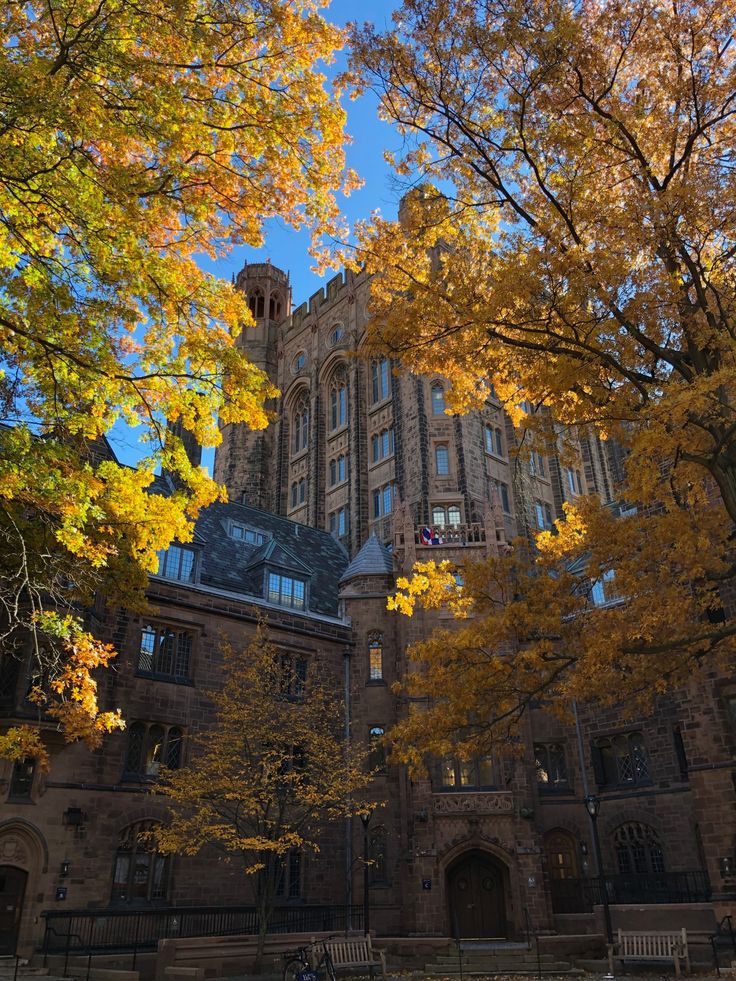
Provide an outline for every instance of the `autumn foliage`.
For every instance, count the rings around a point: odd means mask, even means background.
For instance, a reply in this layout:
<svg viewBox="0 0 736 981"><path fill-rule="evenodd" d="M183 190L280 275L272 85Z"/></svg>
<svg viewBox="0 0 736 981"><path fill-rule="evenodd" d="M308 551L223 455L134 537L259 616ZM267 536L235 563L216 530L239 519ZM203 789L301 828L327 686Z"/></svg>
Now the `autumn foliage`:
<svg viewBox="0 0 736 981"><path fill-rule="evenodd" d="M259 918L260 953L280 881L288 867L290 853L298 852L302 858L319 851L320 837L330 823L367 809L367 788L372 776L366 765L365 750L345 743L344 708L334 693L339 690L339 680L328 675L327 666L311 660L306 674L299 672L294 657L280 653L270 641L262 624L246 649L224 647L225 684L221 691L212 693L216 723L196 740L189 767L165 773L160 789L172 800L170 820L155 832L159 850L194 855L205 849L226 859L248 877Z"/></svg>
<svg viewBox="0 0 736 981"><path fill-rule="evenodd" d="M682 684L699 664L732 665L736 627L720 607L734 580L733 528L736 517L736 413L734 409L736 203L733 167L736 130L736 6L731 2L503 2L411 0L396 13L394 31L354 28L353 80L378 92L384 117L395 122L405 137L405 154L393 160L398 172L424 181L407 195L397 223L376 216L362 227L360 257L372 275L372 344L397 356L406 370L443 374L451 383L450 410L466 412L483 405L493 387L518 428L519 465L530 448L568 452L577 432L588 427L620 444L626 475L605 507L594 497L569 506L555 530L465 573L459 630L418 645L414 656L424 664L410 683L411 692L443 699L442 705L403 727L408 756L458 740L499 738L533 699L649 700L666 687ZM397 608L438 607L458 594L449 569L427 568L401 587ZM592 585L613 579L616 591L602 607L588 602Z"/></svg>
<svg viewBox="0 0 736 981"><path fill-rule="evenodd" d="M203 471L192 466L168 424L184 425L206 447L219 442L218 420L263 428L269 420L263 404L276 393L265 375L248 362L236 339L252 322L243 296L227 283L202 271L196 260L203 253L214 259L233 243L261 244L263 220L277 215L294 227L309 226L317 240L338 230L337 191L348 191L354 179L344 171L342 108L317 67L343 40L310 0L183 0L134 3L124 0L5 3L0 14L0 415L0 509L0 627L9 656L19 652L29 634L48 706L71 737L93 735L115 721L98 715L88 671L112 655L84 630L82 609L103 588L108 599L134 603L160 549L190 537L194 513L221 493ZM138 428L150 451L136 471L113 462L105 451L104 436L121 421ZM150 493L157 466L177 476L179 489L168 497Z"/></svg>

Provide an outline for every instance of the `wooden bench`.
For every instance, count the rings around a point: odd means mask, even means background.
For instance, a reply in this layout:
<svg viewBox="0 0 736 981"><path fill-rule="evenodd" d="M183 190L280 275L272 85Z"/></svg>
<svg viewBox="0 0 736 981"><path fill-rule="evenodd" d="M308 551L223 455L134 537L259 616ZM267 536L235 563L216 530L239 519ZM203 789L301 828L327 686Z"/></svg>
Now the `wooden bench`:
<svg viewBox="0 0 736 981"><path fill-rule="evenodd" d="M690 963L686 928L676 931L632 931L618 930L618 938L613 945L608 945L608 954L610 973L614 974L614 958L623 961L629 960L644 961L674 962L676 976L680 976L681 961L685 964L686 972L690 974Z"/></svg>
<svg viewBox="0 0 736 981"><path fill-rule="evenodd" d="M385 952L373 949L370 935L364 937L356 938L333 939L326 941L326 946L329 952L336 970L364 967L380 967L382 975L385 979L386 973Z"/></svg>

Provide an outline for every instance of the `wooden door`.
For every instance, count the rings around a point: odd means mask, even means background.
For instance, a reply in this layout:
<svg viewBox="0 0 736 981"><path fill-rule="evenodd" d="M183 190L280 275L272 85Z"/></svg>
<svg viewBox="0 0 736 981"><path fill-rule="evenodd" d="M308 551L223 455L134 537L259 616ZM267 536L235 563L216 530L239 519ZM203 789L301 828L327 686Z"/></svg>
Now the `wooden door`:
<svg viewBox="0 0 736 981"><path fill-rule="evenodd" d="M462 938L506 938L506 924L503 874L499 865L480 853L473 853L453 867L448 874L448 885L451 921L453 933Z"/></svg>
<svg viewBox="0 0 736 981"><path fill-rule="evenodd" d="M0 955L15 954L27 873L21 869L11 866L0 866Z"/></svg>

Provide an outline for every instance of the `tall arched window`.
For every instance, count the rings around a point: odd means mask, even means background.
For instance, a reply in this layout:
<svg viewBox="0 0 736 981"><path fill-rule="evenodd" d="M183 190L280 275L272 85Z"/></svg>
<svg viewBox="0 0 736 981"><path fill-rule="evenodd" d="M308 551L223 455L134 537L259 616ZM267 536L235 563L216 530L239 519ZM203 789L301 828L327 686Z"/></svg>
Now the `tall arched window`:
<svg viewBox="0 0 736 981"><path fill-rule="evenodd" d="M248 301L249 308L252 315L256 319L264 317L265 307L265 300L263 292L259 289L255 289L252 293L249 294Z"/></svg>
<svg viewBox="0 0 736 981"><path fill-rule="evenodd" d="M384 770L386 762L384 739L385 735L385 730L383 726L374 725L369 730L369 748L368 765L371 770Z"/></svg>
<svg viewBox="0 0 736 981"><path fill-rule="evenodd" d="M282 316L282 304L280 295L274 292L270 294L269 303L269 318L273 320L280 320Z"/></svg>
<svg viewBox="0 0 736 981"><path fill-rule="evenodd" d="M662 873L665 869L663 853L657 832L648 825L638 822L629 822L618 827L613 833L618 870L620 874L642 873Z"/></svg>
<svg viewBox="0 0 736 981"><path fill-rule="evenodd" d="M369 636L369 647L368 651L369 657L369 680L374 681L383 680L383 636L379 633Z"/></svg>
<svg viewBox="0 0 736 981"><path fill-rule="evenodd" d="M298 453L307 448L309 439L309 397L306 392L300 396L295 406L292 421L293 434L292 445L292 449L294 454Z"/></svg>
<svg viewBox="0 0 736 981"><path fill-rule="evenodd" d="M143 904L166 900L168 862L166 856L157 854L154 843L148 835L158 826L156 821L148 820L132 824L123 830L115 857L112 891L112 901L133 904Z"/></svg>
<svg viewBox="0 0 736 981"><path fill-rule="evenodd" d="M330 430L335 430L347 424L348 420L348 387L346 374L344 369L341 369L335 376L332 382L330 393Z"/></svg>
<svg viewBox="0 0 736 981"><path fill-rule="evenodd" d="M388 850L386 829L382 825L371 830L369 842L369 859L371 863L369 867L369 877L372 884L388 883L388 867L387 854Z"/></svg>
<svg viewBox="0 0 736 981"><path fill-rule="evenodd" d="M389 396L391 390L390 373L390 365L388 359L382 358L383 359L373 361L371 366L372 376L372 401L374 404L383 400Z"/></svg>
<svg viewBox="0 0 736 981"><path fill-rule="evenodd" d="M445 412L445 398L443 386L439 383L434 383L431 388L431 399L432 415L443 415Z"/></svg>
<svg viewBox="0 0 736 981"><path fill-rule="evenodd" d="M435 447L436 472L438 476L442 476L449 475L450 471L449 456L449 450L447 445L442 444Z"/></svg>

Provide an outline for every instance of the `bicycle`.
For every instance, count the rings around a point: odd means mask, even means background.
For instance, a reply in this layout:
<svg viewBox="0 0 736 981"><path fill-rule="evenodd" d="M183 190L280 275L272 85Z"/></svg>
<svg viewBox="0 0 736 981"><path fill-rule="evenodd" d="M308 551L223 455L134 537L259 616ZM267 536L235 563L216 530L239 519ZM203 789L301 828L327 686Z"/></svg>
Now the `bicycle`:
<svg viewBox="0 0 736 981"><path fill-rule="evenodd" d="M334 965L326 941L333 938L326 939L312 942L284 955L288 958L283 970L283 981L321 981L325 977L330 981L336 981L336 974ZM321 954L313 968L311 955L321 947Z"/></svg>

